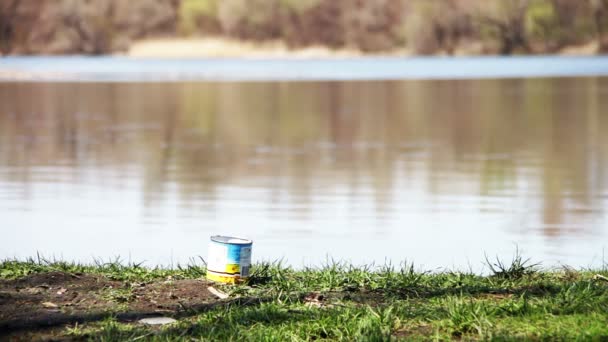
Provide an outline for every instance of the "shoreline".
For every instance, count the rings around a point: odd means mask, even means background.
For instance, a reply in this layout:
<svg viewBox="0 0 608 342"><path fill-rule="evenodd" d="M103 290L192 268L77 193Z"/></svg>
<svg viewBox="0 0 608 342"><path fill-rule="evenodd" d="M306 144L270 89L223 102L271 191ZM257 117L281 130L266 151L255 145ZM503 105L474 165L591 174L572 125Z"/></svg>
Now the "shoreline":
<svg viewBox="0 0 608 342"><path fill-rule="evenodd" d="M241 58L245 59L292 58L297 59L320 58L350 58L367 56L360 51L352 49L333 49L323 46L314 46L298 49L289 49L284 42L278 40L262 42L243 41L218 37L210 38L192 38L181 39L177 38L161 39L146 39L133 42L125 53L116 55L134 58L166 58L170 59L183 58Z"/></svg>
<svg viewBox="0 0 608 342"><path fill-rule="evenodd" d="M524 53L508 55L501 55L484 53L480 42L472 42L459 47L451 54L443 52L428 54L417 54L411 49L401 47L379 52L367 52L354 48L333 48L323 45L314 45L296 48L290 48L283 40L253 41L219 37L191 38L151 38L132 41L125 51L98 55L92 54L11 54L5 55L0 52L0 62L7 57L34 57L38 56L51 57L88 56L95 57L114 56L147 59L155 58L170 59L209 58L266 59L311 59L322 58L327 59L383 57L407 57L414 58L437 57L522 57L545 56L601 56L606 54L600 53L598 44L595 40L584 44L566 46L553 53Z"/></svg>
<svg viewBox="0 0 608 342"><path fill-rule="evenodd" d="M183 38L147 39L134 41L126 52L116 55L137 58L244 58L261 59L270 58L293 59L328 58L388 57L471 57L496 56L489 54L483 54L481 44L471 43L456 50L453 54L439 53L424 55L415 54L412 50L405 48L398 48L383 52L367 53L360 50L347 48L333 49L322 45L318 45L301 48L291 49L282 41L276 40L257 42L232 39L220 37L210 37L208 38ZM591 42L586 44L567 46L552 54L520 54L516 56L600 56L597 42Z"/></svg>

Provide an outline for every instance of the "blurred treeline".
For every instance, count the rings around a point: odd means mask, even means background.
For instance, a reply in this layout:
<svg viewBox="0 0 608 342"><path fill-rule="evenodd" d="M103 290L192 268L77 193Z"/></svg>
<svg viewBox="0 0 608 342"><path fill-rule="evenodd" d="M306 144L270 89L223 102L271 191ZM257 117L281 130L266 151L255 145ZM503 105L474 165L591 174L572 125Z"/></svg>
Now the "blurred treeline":
<svg viewBox="0 0 608 342"><path fill-rule="evenodd" d="M115 0L0 0L0 46L2 54L59 54L70 53L99 54L126 51L134 40L149 38L217 36L259 41L266 40L279 40L294 48L314 45L356 49L366 52L375 52L405 49L417 54L462 53L510 54L517 53L554 53L567 46L595 43L600 51L608 50L608 0L139 0L135 1Z"/></svg>

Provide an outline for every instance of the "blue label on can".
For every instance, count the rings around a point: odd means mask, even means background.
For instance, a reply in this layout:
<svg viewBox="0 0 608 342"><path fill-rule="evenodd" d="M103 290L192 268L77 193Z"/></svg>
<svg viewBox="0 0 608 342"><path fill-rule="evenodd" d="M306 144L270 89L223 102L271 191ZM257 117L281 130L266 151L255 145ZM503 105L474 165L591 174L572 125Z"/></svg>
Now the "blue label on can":
<svg viewBox="0 0 608 342"><path fill-rule="evenodd" d="M240 263L241 255L241 248L245 246L239 245L234 245L228 244L227 247L227 263L232 264L238 264Z"/></svg>

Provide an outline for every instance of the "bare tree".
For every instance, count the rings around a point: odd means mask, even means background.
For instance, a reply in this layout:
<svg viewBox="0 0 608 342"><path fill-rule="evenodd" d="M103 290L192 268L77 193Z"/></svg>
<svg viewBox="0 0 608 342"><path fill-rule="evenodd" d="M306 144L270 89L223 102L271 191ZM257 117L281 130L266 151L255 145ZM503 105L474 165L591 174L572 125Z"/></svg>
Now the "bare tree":
<svg viewBox="0 0 608 342"><path fill-rule="evenodd" d="M15 27L14 28L15 20L16 16L19 5L19 0L3 0L0 4L0 53L3 55L9 54L11 52L14 39Z"/></svg>
<svg viewBox="0 0 608 342"><path fill-rule="evenodd" d="M448 54L452 55L458 45L460 40L472 33L472 28L470 24L470 14L465 7L468 6L465 2L456 0L445 0L440 3L441 8L438 16L434 16L432 20L434 29L435 38L439 46L443 48Z"/></svg>
<svg viewBox="0 0 608 342"><path fill-rule="evenodd" d="M65 1L63 4L61 21L65 27L74 30L78 38L77 52L91 54L101 54L110 52L112 49L112 43L114 27L113 21L114 13L114 2L108 0L104 1L94 1L90 2L74 1Z"/></svg>
<svg viewBox="0 0 608 342"><path fill-rule="evenodd" d="M592 9L597 41L598 41L598 47L600 51L608 50L608 43L603 39L604 33L604 29L606 18L608 14L608 0L589 0Z"/></svg>
<svg viewBox="0 0 608 342"><path fill-rule="evenodd" d="M34 29L46 2L41 0L0 0L0 55L18 52L27 52L29 48L28 45L31 34Z"/></svg>
<svg viewBox="0 0 608 342"><path fill-rule="evenodd" d="M509 55L516 51L518 48L528 52L530 49L525 29L525 16L529 6L530 0L502 0L500 1L484 1L480 11L477 16L478 20L482 25L486 25L495 32L500 45L499 52L504 55Z"/></svg>

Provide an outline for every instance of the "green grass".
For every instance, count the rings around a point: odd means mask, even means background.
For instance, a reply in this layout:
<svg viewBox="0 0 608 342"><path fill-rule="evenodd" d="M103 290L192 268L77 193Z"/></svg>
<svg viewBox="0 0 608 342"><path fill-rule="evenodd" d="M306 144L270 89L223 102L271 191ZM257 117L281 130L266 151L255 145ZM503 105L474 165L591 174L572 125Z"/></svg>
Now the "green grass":
<svg viewBox="0 0 608 342"><path fill-rule="evenodd" d="M598 340L608 340L608 282L595 278L595 274L608 275L607 270L575 270L568 268L544 270L517 255L511 262L487 261L491 274L483 276L468 272L420 272L410 264L379 267L364 266L360 267L338 262L330 262L319 268L294 269L278 263L261 263L254 266L249 283L237 286L221 285L217 287L233 296L256 297L267 299L250 305L228 304L182 318L176 323L159 329L109 319L104 321L64 327L60 334L73 338L105 341L122 340L182 340L187 337L199 340L270 341L330 340L357 341L424 340ZM139 265L125 265L115 262L86 265L38 260L0 262L0 278L13 279L40 272L59 271L74 273L97 273L110 278L129 282L198 278L204 276L206 270L201 266L179 267L174 269L146 268ZM118 305L129 298L129 291L116 291L109 299ZM320 303L310 299L311 293L322 297Z"/></svg>
<svg viewBox="0 0 608 342"><path fill-rule="evenodd" d="M170 276L179 279L191 279L203 277L206 271L204 267L194 265L194 263L188 266L184 267L178 265L176 269L158 268L150 268L142 267L142 263L135 263L125 264L118 258L114 260L105 262L100 260L95 261L93 264L89 265L53 260L49 260L39 256L36 258L31 258L25 261L11 260L0 262L0 279L15 279L36 273L49 272L88 273L93 273L103 275L113 280L139 282L144 282L166 278Z"/></svg>

